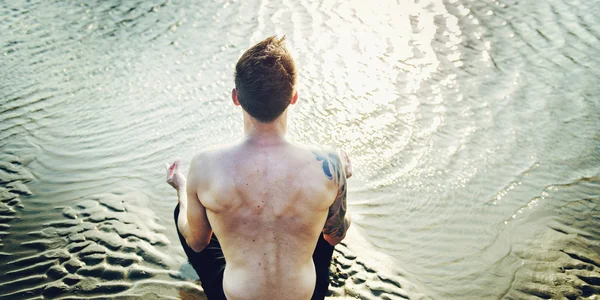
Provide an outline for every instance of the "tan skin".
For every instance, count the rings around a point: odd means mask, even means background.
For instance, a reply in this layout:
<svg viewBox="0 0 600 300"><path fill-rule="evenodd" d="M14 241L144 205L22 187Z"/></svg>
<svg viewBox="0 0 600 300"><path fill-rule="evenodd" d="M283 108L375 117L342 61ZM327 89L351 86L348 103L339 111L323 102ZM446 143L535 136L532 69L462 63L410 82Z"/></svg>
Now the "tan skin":
<svg viewBox="0 0 600 300"><path fill-rule="evenodd" d="M258 122L244 111L244 128L245 138L236 143L204 151L193 158L187 179L180 173L180 160L167 168L167 180L178 192L181 212L177 224L187 243L194 251L201 252L208 244L213 231L218 237L227 262L224 274L223 286L227 299L310 299L314 289L316 278L312 255L321 232L331 245L339 243L344 237L350 223L346 210L346 178L351 177L351 166L346 154L333 152L294 144L286 140L287 109L279 118L268 124ZM235 88L232 92L232 99L235 106L240 106ZM295 104L299 96L295 92L290 104Z"/></svg>

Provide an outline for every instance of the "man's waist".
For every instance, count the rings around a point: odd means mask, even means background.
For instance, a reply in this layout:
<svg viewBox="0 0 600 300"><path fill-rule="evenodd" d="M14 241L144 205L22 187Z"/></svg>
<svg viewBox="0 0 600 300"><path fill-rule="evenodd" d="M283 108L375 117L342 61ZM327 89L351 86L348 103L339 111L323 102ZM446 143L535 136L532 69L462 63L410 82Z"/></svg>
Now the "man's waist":
<svg viewBox="0 0 600 300"><path fill-rule="evenodd" d="M308 299L315 289L316 275L314 265L311 260L307 266L292 264L264 265L266 263L259 261L255 267L249 267L249 263L242 266L237 266L228 262L224 272L223 283L224 290L229 299L279 299L278 295L283 296L287 299Z"/></svg>

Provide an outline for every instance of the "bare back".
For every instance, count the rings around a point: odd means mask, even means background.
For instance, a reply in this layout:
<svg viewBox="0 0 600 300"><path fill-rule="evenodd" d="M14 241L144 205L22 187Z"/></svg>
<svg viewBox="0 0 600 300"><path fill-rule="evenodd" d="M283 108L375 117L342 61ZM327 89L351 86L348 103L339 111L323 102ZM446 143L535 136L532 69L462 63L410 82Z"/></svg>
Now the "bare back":
<svg viewBox="0 0 600 300"><path fill-rule="evenodd" d="M323 165L310 149L284 142L267 145L260 145L245 142L205 153L193 164L190 173L197 177L195 190L201 203L206 209L206 215L214 232L218 237L227 261L223 283L223 288L228 299L309 299L313 292L316 278L312 255L319 236L323 230L328 212L338 193L338 187L324 174Z"/></svg>

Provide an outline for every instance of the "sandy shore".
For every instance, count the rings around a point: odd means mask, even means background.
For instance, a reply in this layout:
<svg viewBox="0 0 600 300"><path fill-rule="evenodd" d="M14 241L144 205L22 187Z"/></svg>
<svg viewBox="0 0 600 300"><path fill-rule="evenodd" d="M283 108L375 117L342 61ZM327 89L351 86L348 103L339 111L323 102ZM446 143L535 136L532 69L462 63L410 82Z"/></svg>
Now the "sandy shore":
<svg viewBox="0 0 600 300"><path fill-rule="evenodd" d="M98 298L141 297L145 299L154 298L204 298L203 294L193 273L183 258L183 252L167 238L164 222L157 219L149 208L149 198L143 194L135 191L99 194L72 201L69 205L60 205L33 213L21 203L35 199L26 184L33 179L26 167L28 160L6 154L0 167L0 261L5 271L0 277L0 299L50 298ZM377 271L355 255L344 243L335 248L330 297L335 298L387 299L409 298L399 282ZM173 246L177 255L168 255Z"/></svg>
<svg viewBox="0 0 600 300"><path fill-rule="evenodd" d="M103 299L126 299L130 298L157 299L203 299L204 295L190 266L184 260L182 250L166 234L172 225L157 218L149 207L149 197L133 190L94 195L45 209L35 207L34 197L26 184L34 178L25 167L30 159L4 154L0 166L0 262L4 271L0 276L0 299L82 298ZM562 298L575 299L594 299L600 292L600 247L594 238L573 230L590 223L584 218L575 223L567 224L559 223L539 239L556 241L543 248L531 245L531 250L517 254L523 261L514 276L513 283L502 297L508 299ZM366 242L355 232L351 233L346 241L336 247L331 272L330 298L389 299L427 299L405 280L399 270L390 270L385 257L372 257L373 251L365 250ZM582 208L594 220L599 209L595 201Z"/></svg>

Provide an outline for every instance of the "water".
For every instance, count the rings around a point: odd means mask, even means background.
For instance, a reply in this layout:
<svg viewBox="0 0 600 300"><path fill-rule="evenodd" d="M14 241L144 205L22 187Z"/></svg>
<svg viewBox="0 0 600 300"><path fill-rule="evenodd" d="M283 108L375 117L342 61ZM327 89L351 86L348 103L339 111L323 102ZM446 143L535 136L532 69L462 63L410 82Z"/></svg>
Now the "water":
<svg viewBox="0 0 600 300"><path fill-rule="evenodd" d="M241 112L230 103L234 64L245 49L271 34L285 34L299 68L299 102L291 111L289 137L300 142L322 144L343 148L351 155L355 176L350 180L349 207L355 222L346 243L336 255L336 266L349 277L344 286L331 286L334 295L364 298L485 299L539 297L593 297L600 294L600 91L600 4L595 1L569 0L529 1L378 1L195 1L90 1L83 3L68 1L5 1L0 6L0 263L6 272L0 276L0 297L19 299L40 296L91 296L190 297L199 291L178 247L171 217L176 197L164 180L163 164L181 156L186 165L195 151L242 136Z"/></svg>

